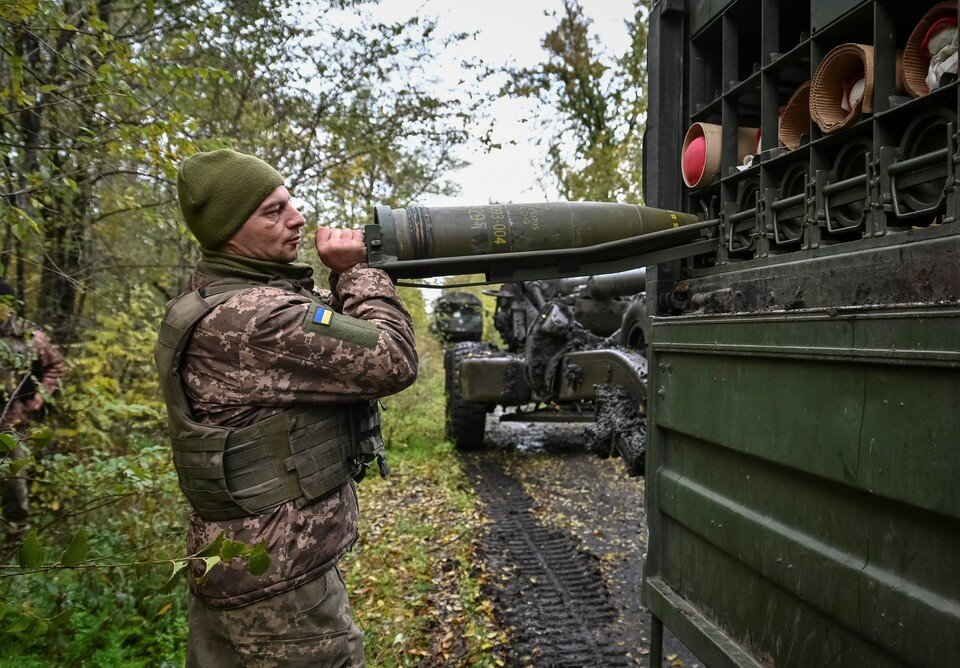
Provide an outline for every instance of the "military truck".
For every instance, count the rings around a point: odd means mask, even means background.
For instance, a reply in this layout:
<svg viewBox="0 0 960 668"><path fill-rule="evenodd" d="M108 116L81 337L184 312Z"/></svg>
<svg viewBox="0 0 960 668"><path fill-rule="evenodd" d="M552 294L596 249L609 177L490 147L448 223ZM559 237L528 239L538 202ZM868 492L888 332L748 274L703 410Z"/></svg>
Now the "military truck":
<svg viewBox="0 0 960 668"><path fill-rule="evenodd" d="M646 299L650 316L646 488L649 547L644 566L643 600L655 617L653 665L660 665L659 647L663 623L709 666L848 666L951 665L960 661L960 284L960 243L956 74L937 72L933 42L956 43L957 3L835 0L659 0L651 11L649 52L650 100L646 142L646 203L696 214L716 224L705 234L716 243L711 251L649 268ZM683 177L699 175L694 154L686 166L689 130L697 123L719 127L719 164L714 181L689 188ZM739 128L755 128L760 141L744 164L738 150Z"/></svg>
<svg viewBox="0 0 960 668"><path fill-rule="evenodd" d="M569 403L590 402L624 444L645 430L645 478L648 542L641 597L653 616L651 665L660 665L664 624L708 666L953 665L960 654L960 203L957 178L960 89L955 73L957 3L926 0L657 0L650 16L649 66L650 90L645 155L645 199L661 228L606 236L560 235L531 244L531 231L577 230L568 213L613 230L634 213L608 216L594 205L543 211L532 219L523 210L475 209L449 254L441 211L382 211L367 233L370 263L409 277L483 271L491 282L550 279L646 268L643 312L624 313L618 339L587 336L572 326L570 305L548 300L525 332L524 359L497 354L502 392L515 396L511 383L522 376L533 398L547 395ZM465 358L457 385L466 401L494 400L491 386L473 385L469 367L489 360ZM490 245L499 233L521 242L502 249ZM401 219L409 231L390 232Z"/></svg>
<svg viewBox="0 0 960 668"><path fill-rule="evenodd" d="M461 342L478 342L482 339L483 329L483 310L481 300L476 296L466 292L455 291L442 294L435 302L432 328L443 344L451 344Z"/></svg>

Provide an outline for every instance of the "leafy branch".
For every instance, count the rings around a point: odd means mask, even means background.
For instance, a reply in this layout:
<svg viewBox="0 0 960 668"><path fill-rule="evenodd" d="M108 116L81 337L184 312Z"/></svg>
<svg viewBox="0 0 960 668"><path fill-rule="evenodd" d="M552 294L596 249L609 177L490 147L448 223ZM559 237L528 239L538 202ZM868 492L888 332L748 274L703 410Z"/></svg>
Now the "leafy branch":
<svg viewBox="0 0 960 668"><path fill-rule="evenodd" d="M130 570L140 575L146 570L164 566L169 568L169 575L157 591L162 594L170 593L192 565L201 566L201 572L195 577L198 583L204 582L216 568L223 568L238 560L251 575L260 576L267 571L271 563L265 540L252 546L229 538L222 531L216 539L195 553L182 558L168 559L147 559L108 563L97 563L102 557L91 557L90 537L82 527L74 536L55 562L44 563L45 549L41 544L36 529L31 530L23 540L18 551L18 564L0 565L0 571L16 571L0 573L0 580L63 570L90 570L99 571ZM20 613L2 630L8 633L31 633L38 635L49 631L55 623L66 618L73 610L67 610L49 618L41 617L26 606L0 594L1 599ZM0 621L5 617L6 608L0 607Z"/></svg>

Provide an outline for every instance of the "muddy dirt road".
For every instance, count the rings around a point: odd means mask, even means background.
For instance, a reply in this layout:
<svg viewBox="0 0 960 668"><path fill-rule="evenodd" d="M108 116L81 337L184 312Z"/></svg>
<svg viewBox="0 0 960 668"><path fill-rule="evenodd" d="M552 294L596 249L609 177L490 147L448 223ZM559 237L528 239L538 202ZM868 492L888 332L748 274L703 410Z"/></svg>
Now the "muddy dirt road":
<svg viewBox="0 0 960 668"><path fill-rule="evenodd" d="M582 427L498 423L495 417L488 417L487 443L484 452L462 454L466 470L482 502L489 521L484 543L488 571L494 575L489 593L496 606L499 619L511 634L510 666L648 666L650 619L640 602L641 556L646 550L642 478L627 478L619 460L601 460L581 450ZM666 631L664 666L700 666L694 656Z"/></svg>

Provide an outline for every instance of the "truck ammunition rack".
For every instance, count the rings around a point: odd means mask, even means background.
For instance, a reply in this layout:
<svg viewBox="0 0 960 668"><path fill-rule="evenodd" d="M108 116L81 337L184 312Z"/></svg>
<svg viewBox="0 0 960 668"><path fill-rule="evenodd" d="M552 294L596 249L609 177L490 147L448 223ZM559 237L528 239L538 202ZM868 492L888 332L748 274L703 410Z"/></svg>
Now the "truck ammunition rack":
<svg viewBox="0 0 960 668"><path fill-rule="evenodd" d="M670 53L689 53L689 59L658 63L659 70L676 72L675 81L686 81L683 91L662 91L651 107L651 121L663 127L656 145L647 146L648 155L658 155L657 165L648 164L647 179L662 181L648 186L647 201L657 206L677 208L718 223L708 234L717 241L713 251L685 264L689 270L807 250L956 221L960 215L957 179L958 147L957 120L960 86L955 76L946 75L940 88L914 99L896 89L898 57L915 25L936 2L864 2L808 0L786 3L775 0L737 0L692 3L684 35L670 30L670 11L682 3L662 1L658 38L680 43ZM874 109L840 131L824 133L812 119L798 149L786 150L778 138L778 112L799 86L813 77L822 60L833 48L849 42L874 46ZM722 127L721 168L717 179L708 185L675 193L657 192L680 180L667 177L670 170L680 171L679 153L682 137L667 130L669 108L676 109L690 122L715 123ZM737 168L737 128L760 127L760 150L749 167Z"/></svg>

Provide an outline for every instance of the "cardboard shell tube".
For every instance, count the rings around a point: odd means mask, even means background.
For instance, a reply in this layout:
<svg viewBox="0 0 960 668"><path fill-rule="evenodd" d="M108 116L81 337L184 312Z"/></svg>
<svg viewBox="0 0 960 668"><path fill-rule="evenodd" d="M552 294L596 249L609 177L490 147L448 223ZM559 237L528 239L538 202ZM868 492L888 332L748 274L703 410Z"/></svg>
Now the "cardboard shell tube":
<svg viewBox="0 0 960 668"><path fill-rule="evenodd" d="M922 44L927 32L936 21L944 18L957 17L957 5L956 0L949 0L937 4L926 13L910 34L903 52L902 67L903 82L907 92L915 98L930 92L926 79L931 58L923 51Z"/></svg>
<svg viewBox="0 0 960 668"><path fill-rule="evenodd" d="M800 85L792 95L779 118L778 129L778 136L781 143L789 150L795 150L800 146L802 135L808 135L810 131L810 98L811 80Z"/></svg>
<svg viewBox="0 0 960 668"><path fill-rule="evenodd" d="M704 140L704 153L702 161L702 167L688 174L686 169L681 169L684 182L690 188L696 188L710 184L716 177L720 169L722 138L722 126L716 124L702 123L694 123L687 131L683 144L681 154L681 165L693 142L701 136ZM758 128L742 127L738 129L737 160L739 165L748 156L756 152Z"/></svg>
<svg viewBox="0 0 960 668"><path fill-rule="evenodd" d="M828 133L844 128L859 119L862 112L873 113L874 68L874 48L869 45L849 43L841 45L833 49L824 57L812 80L810 94L810 106L811 116L823 132ZM852 107L849 111L842 109L841 102L845 93L845 84L861 76L865 78L864 94ZM896 90L903 93L902 69L900 63L902 54L898 51L896 73Z"/></svg>

